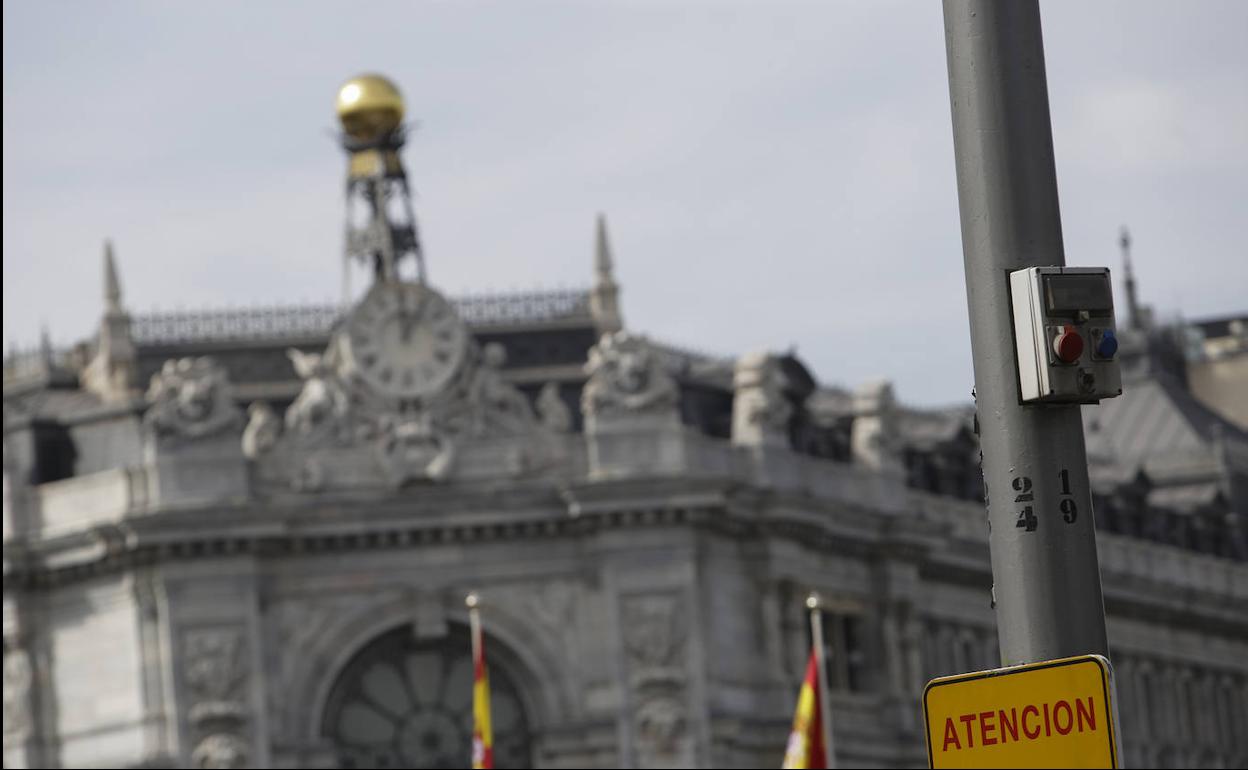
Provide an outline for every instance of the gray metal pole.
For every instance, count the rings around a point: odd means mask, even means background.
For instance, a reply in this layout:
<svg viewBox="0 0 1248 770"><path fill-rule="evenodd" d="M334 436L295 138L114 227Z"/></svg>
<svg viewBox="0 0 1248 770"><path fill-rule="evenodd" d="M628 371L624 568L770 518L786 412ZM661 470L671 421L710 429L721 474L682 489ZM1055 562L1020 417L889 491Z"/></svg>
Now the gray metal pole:
<svg viewBox="0 0 1248 770"><path fill-rule="evenodd" d="M1039 8L1036 0L943 0L955 154L983 471L988 501L993 588L1002 664L1014 665L1088 653L1107 655L1107 639L1080 406L1022 406L1019 401L1007 273L1018 268L1065 265L1058 200Z"/></svg>

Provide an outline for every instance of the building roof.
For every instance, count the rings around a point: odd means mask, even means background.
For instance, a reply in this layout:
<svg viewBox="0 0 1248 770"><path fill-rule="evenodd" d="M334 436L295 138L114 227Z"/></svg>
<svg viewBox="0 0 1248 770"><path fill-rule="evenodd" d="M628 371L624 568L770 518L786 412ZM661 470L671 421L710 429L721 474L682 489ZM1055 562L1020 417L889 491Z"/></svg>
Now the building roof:
<svg viewBox="0 0 1248 770"><path fill-rule="evenodd" d="M1083 409L1083 416L1089 458L1101 462L1110 461L1136 469L1151 460L1176 459L1181 456L1204 456L1212 454L1215 433L1219 431L1228 439L1248 442L1248 434L1200 403L1175 375L1163 371L1129 384L1120 397L1103 401L1100 405Z"/></svg>

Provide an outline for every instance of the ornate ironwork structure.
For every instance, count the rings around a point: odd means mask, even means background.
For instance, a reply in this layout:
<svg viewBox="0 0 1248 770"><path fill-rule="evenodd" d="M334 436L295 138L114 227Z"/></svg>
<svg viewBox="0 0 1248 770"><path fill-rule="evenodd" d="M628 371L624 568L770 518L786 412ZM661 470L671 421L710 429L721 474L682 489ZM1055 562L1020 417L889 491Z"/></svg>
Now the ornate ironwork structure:
<svg viewBox="0 0 1248 770"><path fill-rule="evenodd" d="M386 78L376 75L362 75L348 81L339 91L338 112L343 128L340 141L349 158L346 189L347 211L345 242L346 258L372 262L377 280L394 281L399 279L399 264L408 256L415 262L418 281L425 283L425 268L406 173L400 157L400 151L406 139L407 129L402 123L404 106L397 88Z"/></svg>

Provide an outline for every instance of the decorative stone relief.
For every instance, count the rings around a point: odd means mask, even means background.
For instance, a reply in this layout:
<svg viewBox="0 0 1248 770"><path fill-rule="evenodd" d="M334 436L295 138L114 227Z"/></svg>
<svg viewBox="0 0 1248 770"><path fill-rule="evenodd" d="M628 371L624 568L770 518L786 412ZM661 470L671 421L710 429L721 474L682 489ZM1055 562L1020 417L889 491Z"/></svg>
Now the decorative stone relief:
<svg viewBox="0 0 1248 770"><path fill-rule="evenodd" d="M480 365L471 380L469 397L474 417L472 431L475 436L496 435L518 435L529 431L537 424L532 408L523 394L502 378L501 371L506 359L505 349L498 343L487 343L480 353Z"/></svg>
<svg viewBox="0 0 1248 770"><path fill-rule="evenodd" d="M685 705L678 698L663 694L650 694L638 703L634 717L638 738L637 745L641 767L668 767L672 758L681 756L686 748L688 727ZM677 690L676 695L684 695Z"/></svg>
<svg viewBox="0 0 1248 770"><path fill-rule="evenodd" d="M541 390L536 402L537 409L542 426L552 433L563 434L569 433L572 428L572 412L560 396L557 382L547 382Z"/></svg>
<svg viewBox="0 0 1248 770"><path fill-rule="evenodd" d="M377 453L384 471L393 486L400 486L411 481L425 479L436 481L444 479L450 474L455 456L455 447L451 437L436 429L427 418L403 418L387 415L381 422L381 440L377 447Z"/></svg>
<svg viewBox="0 0 1248 770"><path fill-rule="evenodd" d="M597 345L590 350L585 370L589 377L582 394L582 408L588 422L619 416L633 417L642 414L674 415L678 401L678 388L675 379L663 367L658 357L646 338L622 331L603 335Z"/></svg>
<svg viewBox="0 0 1248 770"><path fill-rule="evenodd" d="M335 372L336 361L335 348L332 343L326 355L306 354L292 347L287 352L296 372L304 382L301 392L285 413L285 424L287 429L305 443L317 443L330 439L346 439L349 435L350 400L346 388Z"/></svg>
<svg viewBox="0 0 1248 770"><path fill-rule="evenodd" d="M248 742L237 735L230 733L219 733L207 736L198 743L192 753L192 764L198 768L248 768L249 750Z"/></svg>
<svg viewBox="0 0 1248 770"><path fill-rule="evenodd" d="M778 359L769 353L761 352L742 356L737 362L734 372L734 391L732 440L734 444L788 446L788 427L793 408L784 392L785 378Z"/></svg>
<svg viewBox="0 0 1248 770"><path fill-rule="evenodd" d="M244 451L261 465L263 479L281 478L296 491L314 491L374 479L375 483L398 487L415 482L444 480L456 474L476 455L478 472L518 475L548 466L554 459L541 425L526 396L502 376L506 349L494 342L482 348L466 338L462 362L440 388L418 395L399 395L375 386L372 380L399 377L383 369L379 375L362 376L358 362L345 362L341 340L334 336L323 356L291 350L287 353L305 385L284 416L284 431L264 405L252 404L250 422L244 436ZM382 349L376 362L369 358L371 370L387 366ZM355 329L361 345L367 343L366 331ZM421 371L421 363L406 362L411 371Z"/></svg>
<svg viewBox="0 0 1248 770"><path fill-rule="evenodd" d="M241 630L233 628L190 629L184 636L184 663L185 679L191 698L190 716L193 721L223 713L239 713L245 710L245 694L243 690L246 668Z"/></svg>
<svg viewBox="0 0 1248 770"><path fill-rule="evenodd" d="M687 672L687 627L678 595L657 593L626 596L622 598L620 608L626 666L633 707L631 716L637 765L641 767L692 766L695 756L694 741L690 724Z"/></svg>
<svg viewBox="0 0 1248 770"><path fill-rule="evenodd" d="M243 433L242 444L243 453L249 459L253 460L270 451L276 444L281 434L281 423L269 405L264 402L255 402L250 405L248 412L249 419Z"/></svg>
<svg viewBox="0 0 1248 770"><path fill-rule="evenodd" d="M160 439L185 441L203 438L238 426L242 416L232 400L231 390L226 371L211 357L167 360L161 370L153 376L146 397L150 406L144 417L144 424Z"/></svg>
<svg viewBox="0 0 1248 770"><path fill-rule="evenodd" d="M3 657L3 739L5 744L20 742L30 735L33 725L31 718L31 690L33 682L33 671L29 655L24 648L5 643Z"/></svg>
<svg viewBox="0 0 1248 770"><path fill-rule="evenodd" d="M242 629L237 627L188 628L182 635L182 654L186 702L185 711L193 749L191 754L193 765L205 768L247 767L250 753L248 690L249 670L247 652Z"/></svg>
<svg viewBox="0 0 1248 770"><path fill-rule="evenodd" d="M656 670L666 670L681 663L683 659L685 628L681 618L677 614L677 596L669 594L627 596L622 602L622 614L625 647L629 656L630 670L648 674Z"/></svg>

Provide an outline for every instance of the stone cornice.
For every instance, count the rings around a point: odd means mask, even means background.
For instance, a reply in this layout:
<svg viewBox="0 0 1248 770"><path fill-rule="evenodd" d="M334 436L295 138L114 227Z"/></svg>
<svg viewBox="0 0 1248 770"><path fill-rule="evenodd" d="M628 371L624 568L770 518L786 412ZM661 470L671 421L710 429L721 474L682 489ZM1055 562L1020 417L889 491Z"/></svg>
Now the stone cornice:
<svg viewBox="0 0 1248 770"><path fill-rule="evenodd" d="M691 527L736 538L788 537L823 550L866 555L885 532L879 521L872 527L864 512L829 504L797 508L750 500L735 503L733 485L710 481L693 485L665 479L632 480L558 488L549 484L496 490L441 488L424 489L419 497L358 495L312 500L300 496L230 506L198 506L159 511L31 543L11 541L5 545L5 581L26 588L46 588L166 561L251 554L261 558L300 554L403 548L452 543L467 544L589 536L605 530L653 527Z"/></svg>
<svg viewBox="0 0 1248 770"><path fill-rule="evenodd" d="M507 480L427 486L402 492L382 491L306 495L293 492L235 503L131 509L106 522L35 541L11 540L4 546L6 587L38 590L176 560L250 556L260 559L315 554L588 537L601 532L633 528L684 527L740 540L780 539L798 543L818 553L873 560L901 558L917 566L922 577L984 590L992 584L983 505L911 491L899 511L877 510L866 500L808 494L800 489L746 483L731 477L652 476L600 481ZM1244 632L1243 607L1248 600L1248 566L1100 532L1106 603L1115 614L1130 618L1160 611L1204 626ZM1169 601L1155 589L1159 582L1180 591Z"/></svg>

